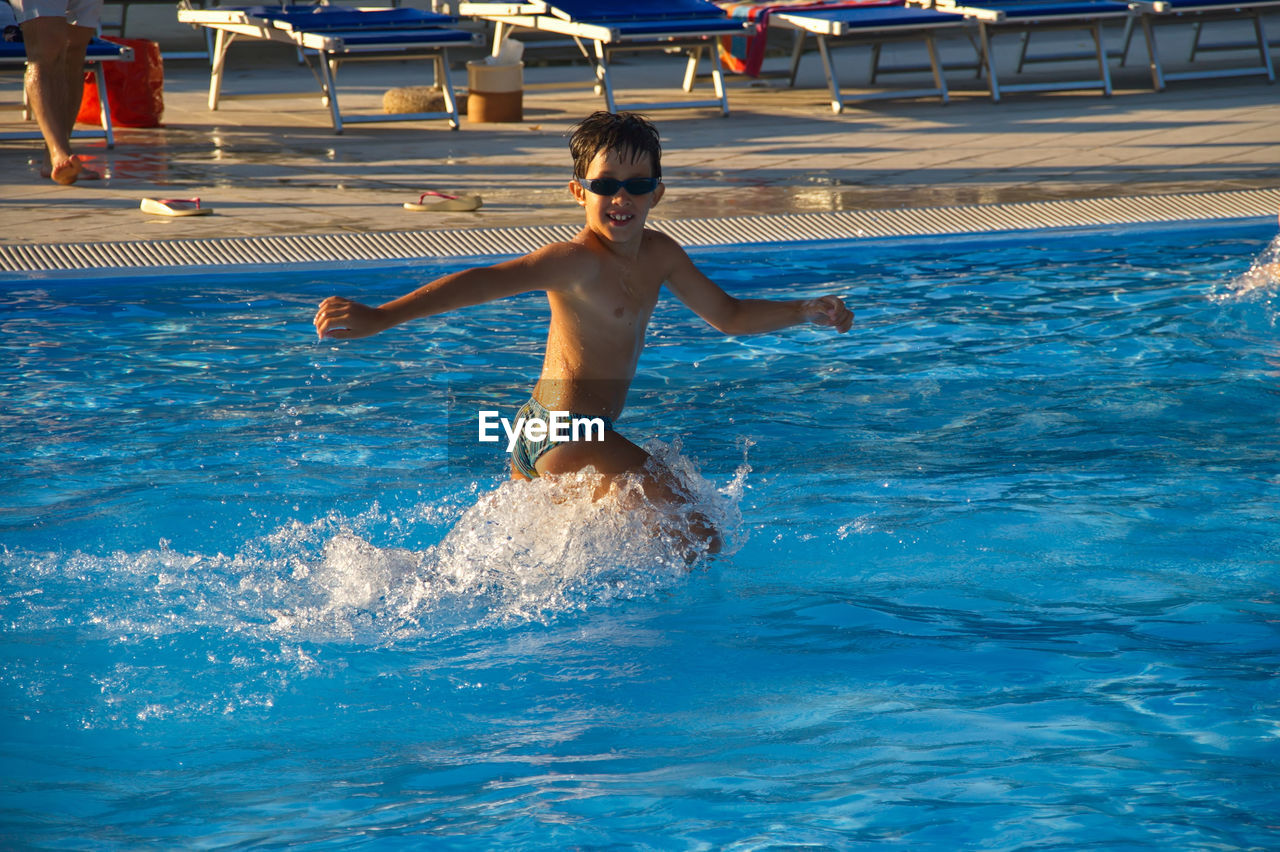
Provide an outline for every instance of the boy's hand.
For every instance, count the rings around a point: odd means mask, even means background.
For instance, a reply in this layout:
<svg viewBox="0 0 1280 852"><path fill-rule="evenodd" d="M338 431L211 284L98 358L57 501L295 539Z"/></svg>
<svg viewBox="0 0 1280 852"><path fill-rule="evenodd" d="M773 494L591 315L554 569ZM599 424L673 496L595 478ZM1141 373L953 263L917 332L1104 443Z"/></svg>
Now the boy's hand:
<svg viewBox="0 0 1280 852"><path fill-rule="evenodd" d="M807 301L804 306L806 319L815 325L832 327L841 333L847 332L851 327L853 320L853 314L845 305L842 299L832 294Z"/></svg>
<svg viewBox="0 0 1280 852"><path fill-rule="evenodd" d="M314 324L319 338L351 339L370 336L386 329L390 324L380 310L337 296L328 298L321 302L314 319Z"/></svg>

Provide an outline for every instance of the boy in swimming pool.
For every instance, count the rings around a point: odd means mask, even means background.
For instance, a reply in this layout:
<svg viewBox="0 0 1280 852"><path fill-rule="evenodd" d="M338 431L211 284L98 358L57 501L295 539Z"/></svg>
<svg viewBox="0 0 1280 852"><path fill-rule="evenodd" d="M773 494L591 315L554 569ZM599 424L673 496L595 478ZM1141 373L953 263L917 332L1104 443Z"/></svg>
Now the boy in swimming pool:
<svg viewBox="0 0 1280 852"><path fill-rule="evenodd" d="M599 418L604 428L579 434L579 440L538 439L525 428L511 456L514 479L581 471L590 466L604 476L603 488L624 474L639 474L647 497L656 504L678 506L686 499L672 475L655 467L648 453L612 428L621 412L644 345L646 328L663 285L713 327L729 335L767 332L803 323L832 327L843 333L851 327L853 316L838 296L782 301L734 298L706 277L674 240L645 226L648 213L662 198L660 134L652 124L637 114L597 112L576 126L569 141L575 172L568 189L585 214L585 226L571 241L552 244L517 259L447 275L378 308L334 296L323 300L313 321L320 338L357 338L372 335L404 322L531 291L545 291L552 310L541 376L519 416L547 421L556 413L568 412L568 419Z"/></svg>

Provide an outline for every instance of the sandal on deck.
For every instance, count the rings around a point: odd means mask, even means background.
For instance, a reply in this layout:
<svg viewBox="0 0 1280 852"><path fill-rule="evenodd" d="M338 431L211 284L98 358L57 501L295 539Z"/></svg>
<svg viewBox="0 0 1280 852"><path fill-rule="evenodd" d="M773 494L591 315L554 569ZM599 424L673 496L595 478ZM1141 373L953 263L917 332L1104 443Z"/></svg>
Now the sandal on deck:
<svg viewBox="0 0 1280 852"><path fill-rule="evenodd" d="M482 198L477 195L453 195L432 191L422 193L417 203L407 202L403 204L404 209L412 211L464 212L479 210L482 205ZM429 196L437 199L432 201L425 201Z"/></svg>
<svg viewBox="0 0 1280 852"><path fill-rule="evenodd" d="M187 216L206 215L213 212L212 208L202 207L198 197L189 199L158 199L146 198L142 199L140 207L142 212L154 215L174 217Z"/></svg>

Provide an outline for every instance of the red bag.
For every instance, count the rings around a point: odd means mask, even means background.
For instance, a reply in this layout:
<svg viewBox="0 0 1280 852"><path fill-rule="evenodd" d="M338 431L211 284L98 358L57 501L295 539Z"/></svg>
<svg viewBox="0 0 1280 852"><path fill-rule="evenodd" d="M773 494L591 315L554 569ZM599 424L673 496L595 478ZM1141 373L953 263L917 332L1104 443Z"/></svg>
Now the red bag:
<svg viewBox="0 0 1280 852"><path fill-rule="evenodd" d="M112 119L115 126L132 127L158 127L163 111L163 64L158 44L149 40L106 37L105 40L132 48L134 53L133 62L107 61L102 63ZM94 74L86 71L84 92L77 122L101 125L101 107Z"/></svg>

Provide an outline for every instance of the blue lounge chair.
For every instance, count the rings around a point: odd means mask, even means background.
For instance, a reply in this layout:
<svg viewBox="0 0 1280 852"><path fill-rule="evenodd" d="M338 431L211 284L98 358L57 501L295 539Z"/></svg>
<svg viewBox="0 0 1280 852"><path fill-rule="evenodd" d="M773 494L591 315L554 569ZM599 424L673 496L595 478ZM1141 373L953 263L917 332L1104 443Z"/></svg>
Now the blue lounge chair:
<svg viewBox="0 0 1280 852"><path fill-rule="evenodd" d="M240 37L284 43L296 49L309 61L313 52L317 58L313 70L318 78L337 134L342 132L344 123L446 119L453 130L460 126L449 71L447 47L471 44L476 40L472 33L449 27L458 20L451 16L406 8L358 8L302 5L296 6L198 9L179 6L178 20L216 31L208 107L217 110L227 50ZM334 80L340 62L362 60L401 60L411 58L432 58L436 82L442 90L446 108L444 112L398 114L368 114L344 115L340 109Z"/></svg>
<svg viewBox="0 0 1280 852"><path fill-rule="evenodd" d="M723 74L714 38L726 35L742 35L747 23L730 19L722 10L706 0L646 0L642 3L619 0L535 0L523 3L462 2L458 14L494 22L493 53L497 56L502 40L514 29L527 29L571 36L595 70L598 92L603 93L608 111L706 107L717 107L727 116L729 108L723 81ZM682 47L688 58L682 88L691 92L702 53L710 57L712 80L716 95L715 100L686 100L618 105L608 65L614 53L650 50L666 51ZM593 43L589 51L585 42Z"/></svg>
<svg viewBox="0 0 1280 852"><path fill-rule="evenodd" d="M1102 22L1125 20L1131 15L1128 3L1115 0L974 0L968 3L957 0L936 0L935 8L964 15L977 23L979 30L981 63L986 70L991 99L998 102L1002 92L1056 91L1098 88L1108 97L1112 91L1110 72L1102 35ZM1095 50L1088 55L1096 61L1099 75L1095 78L1037 83L1000 84L992 44L995 34L1012 31L1023 33L1062 30L1082 30L1091 33Z"/></svg>
<svg viewBox="0 0 1280 852"><path fill-rule="evenodd" d="M1154 88L1159 91L1172 81L1263 75L1274 83L1275 75L1262 15L1266 10L1280 10L1280 0L1132 0L1133 8L1138 14L1147 45ZM1256 49L1259 57L1258 64L1235 67L1207 69L1170 73L1164 71L1157 45L1156 35L1157 25L1195 23L1196 31L1191 57L1199 50L1214 49ZM1207 22L1236 21L1252 19L1255 38L1253 42L1204 47L1200 45L1200 27ZM1126 32L1125 53L1129 46L1132 29Z"/></svg>
<svg viewBox="0 0 1280 852"><path fill-rule="evenodd" d="M962 15L930 8L907 7L899 3L807 9L791 12L781 8L772 13L769 24L795 29L800 36L795 40L791 61L790 81L793 86L804 47L804 35L815 35L831 95L831 105L834 112L841 113L845 102L830 52L832 41L873 45L873 80L879 68L879 49L882 44L895 41L923 41L927 51L935 87L915 90L895 90L858 96L855 100L928 96L938 96L943 104L950 99L935 42L935 34L946 31L961 32L968 26Z"/></svg>
<svg viewBox="0 0 1280 852"><path fill-rule="evenodd" d="M72 138L89 137L104 137L108 148L114 148L114 134L107 91L102 63L110 61L132 61L134 56L131 48L120 45L94 37L87 46L85 65L92 68L100 97L102 131L74 130ZM0 41L0 68L23 68L26 63L26 55L23 43ZM0 133L0 139L13 140L42 139L42 133L36 131L17 131ZM25 96L23 119L30 119L29 113L25 108Z"/></svg>

